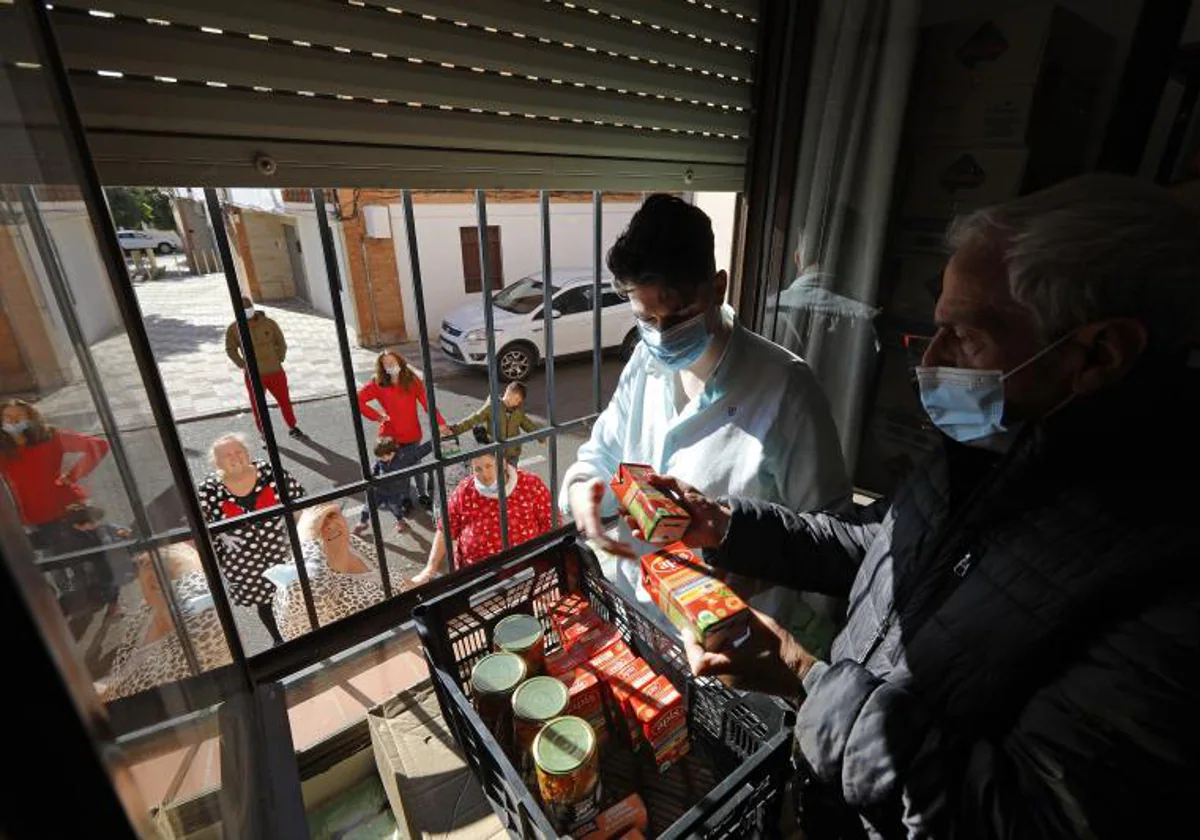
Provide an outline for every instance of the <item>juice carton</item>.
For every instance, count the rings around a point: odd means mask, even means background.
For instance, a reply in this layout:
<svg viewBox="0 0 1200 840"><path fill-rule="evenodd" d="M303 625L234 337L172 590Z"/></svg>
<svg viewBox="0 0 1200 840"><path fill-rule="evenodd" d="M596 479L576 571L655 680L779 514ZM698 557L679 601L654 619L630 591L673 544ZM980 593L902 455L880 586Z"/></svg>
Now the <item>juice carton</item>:
<svg viewBox="0 0 1200 840"><path fill-rule="evenodd" d="M643 728L637 721L633 711L632 701L658 676L642 658L633 658L619 668L610 669L606 675L606 679L613 701L613 709L615 714L625 721L632 748L636 751L644 741Z"/></svg>
<svg viewBox="0 0 1200 840"><path fill-rule="evenodd" d="M604 743L607 738L607 723L604 710L604 687L594 672L587 667L578 667L558 677L568 688L568 703L565 714L582 718L592 725L599 743Z"/></svg>
<svg viewBox="0 0 1200 840"><path fill-rule="evenodd" d="M558 632L560 644L565 649L570 650L574 648L577 642L593 630L609 626L595 613L589 609L566 620L561 621L556 628Z"/></svg>
<svg viewBox="0 0 1200 840"><path fill-rule="evenodd" d="M585 665L591 657L591 653L586 649L577 646L571 650L559 648L545 655L545 671L548 676L560 677Z"/></svg>
<svg viewBox="0 0 1200 840"><path fill-rule="evenodd" d="M552 626L556 632L561 632L561 628L574 621L576 617L591 612L590 604L582 595L575 593L570 593L557 601L549 608L548 613Z"/></svg>
<svg viewBox="0 0 1200 840"><path fill-rule="evenodd" d="M646 541L656 543L670 543L680 539L690 524L690 515L677 501L648 482L648 476L655 471L649 465L635 464L620 464L610 485L620 504L628 511L641 530Z"/></svg>
<svg viewBox="0 0 1200 840"><path fill-rule="evenodd" d="M643 586L652 599L677 628L690 631L707 650L717 650L729 644L739 643L749 631L750 611L746 604L723 582L707 574L699 558L682 543L677 543L641 558Z"/></svg>
<svg viewBox="0 0 1200 840"><path fill-rule="evenodd" d="M642 737L650 747L660 771L665 771L688 751L687 715L682 696L666 676L657 676L630 696L629 706L632 717L636 720Z"/></svg>

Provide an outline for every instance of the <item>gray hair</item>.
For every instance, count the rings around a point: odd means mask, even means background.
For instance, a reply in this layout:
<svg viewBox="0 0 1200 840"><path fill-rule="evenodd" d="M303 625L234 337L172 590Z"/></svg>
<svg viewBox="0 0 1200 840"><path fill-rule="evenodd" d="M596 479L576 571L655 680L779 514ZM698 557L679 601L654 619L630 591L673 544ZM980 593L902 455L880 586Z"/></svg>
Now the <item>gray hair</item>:
<svg viewBox="0 0 1200 840"><path fill-rule="evenodd" d="M208 459L211 467L220 474L220 470L217 463L216 450L221 446L227 443L234 442L241 444L246 451L250 453L250 446L245 436L239 433L227 433L214 440L210 446L208 452Z"/></svg>
<svg viewBox="0 0 1200 840"><path fill-rule="evenodd" d="M1113 317L1130 317L1139 320L1149 332L1151 350L1170 353L1200 337L1200 217L1163 188L1126 176L1090 173L1035 193L957 218L948 229L947 243L952 249L969 248L997 254L1006 267L1010 292L1015 300L1032 311L1045 338L1050 341L1092 321Z"/></svg>

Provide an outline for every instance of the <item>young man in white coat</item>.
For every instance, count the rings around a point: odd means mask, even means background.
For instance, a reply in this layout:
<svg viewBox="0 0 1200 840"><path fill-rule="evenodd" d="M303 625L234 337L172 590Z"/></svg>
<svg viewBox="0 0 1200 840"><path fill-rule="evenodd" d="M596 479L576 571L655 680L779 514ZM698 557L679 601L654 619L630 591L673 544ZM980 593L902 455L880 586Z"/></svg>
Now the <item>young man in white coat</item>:
<svg viewBox="0 0 1200 840"><path fill-rule="evenodd" d="M672 195L650 195L608 253L607 264L637 318L642 339L622 373L615 392L565 476L559 505L570 514L581 532L621 559L604 563L606 575L661 623L665 622L638 583L638 556L655 548L633 540L625 529L614 538L605 533L601 518L617 513L617 501L607 485L621 462L647 463L660 473L678 476L711 496L744 495L777 502L799 512L837 508L848 501L850 490L836 429L822 389L803 359L740 326L724 300L728 279L725 271L716 271L711 221L701 210ZM832 618L820 598L806 600L774 588L756 595L752 601L817 648L825 648L832 634Z"/></svg>

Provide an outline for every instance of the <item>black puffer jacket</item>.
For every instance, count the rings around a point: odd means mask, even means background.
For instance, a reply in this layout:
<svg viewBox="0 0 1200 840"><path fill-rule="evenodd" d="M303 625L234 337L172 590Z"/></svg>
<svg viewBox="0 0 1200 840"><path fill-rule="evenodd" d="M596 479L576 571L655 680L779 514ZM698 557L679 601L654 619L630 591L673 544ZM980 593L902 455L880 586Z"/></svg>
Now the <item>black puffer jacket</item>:
<svg viewBox="0 0 1200 840"><path fill-rule="evenodd" d="M1007 456L994 458L957 446L911 477L889 507L878 503L860 521L824 514L800 515L750 501L735 501L733 522L715 563L737 572L851 600L847 626L834 643L831 659L810 671L796 729L799 748L815 776L859 815L871 836L983 838L1148 838L1195 835L1200 795L1200 521L1196 503L1200 456L1197 370L1182 365L1139 374L1117 390L1066 407L1050 423L1027 428Z"/></svg>

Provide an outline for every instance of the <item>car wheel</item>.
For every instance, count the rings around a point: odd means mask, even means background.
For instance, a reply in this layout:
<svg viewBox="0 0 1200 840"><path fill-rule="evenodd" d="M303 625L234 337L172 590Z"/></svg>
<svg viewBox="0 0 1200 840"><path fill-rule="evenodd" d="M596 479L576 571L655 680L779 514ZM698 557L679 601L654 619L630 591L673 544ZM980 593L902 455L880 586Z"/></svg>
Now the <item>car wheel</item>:
<svg viewBox="0 0 1200 840"><path fill-rule="evenodd" d="M501 379L506 382L524 381L529 378L537 361L536 351L527 344L514 344L504 347L498 354L497 359L498 371Z"/></svg>
<svg viewBox="0 0 1200 840"><path fill-rule="evenodd" d="M172 253L174 249L170 243L165 242L160 242L155 248L156 252L162 255L164 255Z"/></svg>
<svg viewBox="0 0 1200 840"><path fill-rule="evenodd" d="M637 345L640 340L640 332L635 328L629 332L623 341L620 350L620 356L621 360L627 362L632 356L636 349Z"/></svg>

